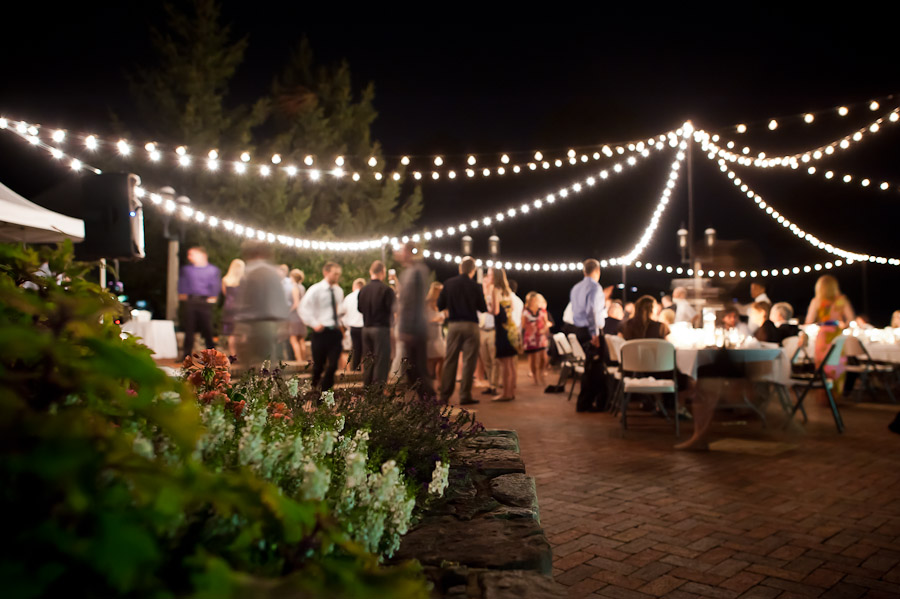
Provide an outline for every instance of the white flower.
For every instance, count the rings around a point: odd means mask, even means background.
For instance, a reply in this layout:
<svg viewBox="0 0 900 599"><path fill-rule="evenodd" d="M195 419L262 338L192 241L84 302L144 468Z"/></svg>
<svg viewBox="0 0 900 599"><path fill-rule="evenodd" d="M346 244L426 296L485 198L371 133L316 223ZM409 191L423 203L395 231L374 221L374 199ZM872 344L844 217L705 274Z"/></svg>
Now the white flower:
<svg viewBox="0 0 900 599"><path fill-rule="evenodd" d="M135 453L147 459L152 459L156 458L152 442L141 435L135 437L133 444L133 449Z"/></svg>
<svg viewBox="0 0 900 599"><path fill-rule="evenodd" d="M301 490L303 499L312 500L320 500L324 499L329 489L331 478L331 473L325 468L320 469L312 460L304 466L304 478Z"/></svg>
<svg viewBox="0 0 900 599"><path fill-rule="evenodd" d="M296 397L298 393L300 380L295 377L287 381L287 386L289 393L291 397Z"/></svg>
<svg viewBox="0 0 900 599"><path fill-rule="evenodd" d="M443 465L441 461L437 461L433 472L432 479L429 485L428 490L429 494L440 496L443 496L444 490L448 487L449 469L449 464Z"/></svg>
<svg viewBox="0 0 900 599"><path fill-rule="evenodd" d="M332 407L335 405L334 394L333 390L330 390L322 392L321 399L327 407Z"/></svg>
<svg viewBox="0 0 900 599"><path fill-rule="evenodd" d="M335 430L338 434L339 433L344 430L345 423L345 419L344 415L340 415L335 423Z"/></svg>

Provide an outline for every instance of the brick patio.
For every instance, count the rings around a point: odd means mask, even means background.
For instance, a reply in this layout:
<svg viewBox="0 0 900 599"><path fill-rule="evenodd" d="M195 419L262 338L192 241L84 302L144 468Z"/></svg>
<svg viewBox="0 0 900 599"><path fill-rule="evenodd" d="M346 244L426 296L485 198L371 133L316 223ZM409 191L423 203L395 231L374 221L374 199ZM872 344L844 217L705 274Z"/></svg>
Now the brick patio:
<svg viewBox="0 0 900 599"><path fill-rule="evenodd" d="M771 442L777 456L719 451L699 453L673 451L674 431L667 421L651 416L629 417L629 429L623 438L618 421L606 414L576 414L565 394L545 395L528 378L524 362L520 364L518 400L508 403L481 402L476 412L486 426L517 429L528 473L537 479L542 524L554 549L554 578L570 588L570 597L646 598L651 597L781 598L802 597L900 597L900 437L885 428L900 406L841 404L847 430L839 436L827 409L808 401L811 423L782 432L780 409L772 402L768 429L752 416L732 415L714 425L713 438ZM683 429L682 438L690 435L690 424Z"/></svg>

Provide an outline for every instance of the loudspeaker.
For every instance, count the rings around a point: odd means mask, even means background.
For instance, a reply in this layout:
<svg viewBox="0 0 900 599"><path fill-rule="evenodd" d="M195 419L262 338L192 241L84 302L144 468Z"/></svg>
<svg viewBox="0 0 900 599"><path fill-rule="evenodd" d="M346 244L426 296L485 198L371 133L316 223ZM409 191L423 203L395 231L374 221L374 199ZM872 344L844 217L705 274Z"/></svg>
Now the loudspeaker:
<svg viewBox="0 0 900 599"><path fill-rule="evenodd" d="M86 174L76 179L68 181L36 197L33 202L66 215L82 219L85 225L85 240L75 245L75 257L80 260L97 260L101 258L125 260L137 260L145 257L142 203L135 195L135 187L140 184L140 178L136 174L122 173L103 173L98 175Z"/></svg>

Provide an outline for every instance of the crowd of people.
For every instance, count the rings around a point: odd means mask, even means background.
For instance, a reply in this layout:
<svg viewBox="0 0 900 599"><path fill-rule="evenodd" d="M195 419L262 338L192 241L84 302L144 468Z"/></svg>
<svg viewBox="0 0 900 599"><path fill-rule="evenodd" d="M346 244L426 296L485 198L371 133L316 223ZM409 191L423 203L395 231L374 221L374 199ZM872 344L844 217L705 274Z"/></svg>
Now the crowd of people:
<svg viewBox="0 0 900 599"><path fill-rule="evenodd" d="M397 249L393 257L402 269L400 276L378 259L370 265L368 281L356 278L346 298L340 286L341 266L330 261L323 266L322 279L306 289L302 270L272 264L268 245L250 242L243 248L243 259L234 259L223 278L202 247L191 247L187 253L189 265L182 266L178 289L183 303L184 355L192 354L195 332L200 332L208 348L215 347L212 313L220 294L224 297L221 332L227 339L227 350L244 369L283 359L312 364L312 385L322 389L332 389L336 370L345 363L352 370L361 370L364 385L385 384L392 375L404 374L420 395L438 397L448 404L461 370L459 402L463 405L479 403L471 394L475 382L496 401L514 401L517 384L517 357L527 353L533 383L543 387L548 366L547 351L552 321L543 295L531 291L524 301L516 294L516 282L508 279L504 270L492 268L483 273L480 283L475 281L476 262L468 257L459 264L459 275L442 283L434 280L411 244Z"/></svg>
<svg viewBox="0 0 900 599"><path fill-rule="evenodd" d="M471 257L461 259L458 275L441 282L432 279L412 244L398 247L393 258L403 268L400 276L378 259L371 264L368 281L356 278L346 298L340 286L341 266L331 261L324 265L321 280L305 289L303 271L271 264L268 246L256 243L245 246L243 260L233 260L223 278L200 246L188 250L188 264L182 269L178 292L183 303L184 355L192 353L195 332L200 332L208 348L213 346L212 307L223 294L222 332L227 338L227 349L246 368L291 357L302 364L310 359L314 387L332 389L336 370L345 363L352 370L361 370L365 385L385 384L391 376L405 375L421 396L436 397L448 404L459 383L458 404L477 404L473 391L477 386L496 402L516 400L518 357L526 354L531 383L544 388L554 323L543 295L532 290L522 300L517 294L517 284L500 268L479 269ZM583 278L570 290L570 302L564 312L561 331L574 334L587 356L576 408L579 412L606 410L611 387L607 372L612 361L604 336L617 335L625 339L667 339L680 322L699 327L701 317L682 286L658 300L649 294L627 303L611 298L613 286L600 286L600 264L591 258L583 263ZM776 345L801 333L789 302L771 303L763 281L751 283L751 302L724 306L717 314L717 327ZM816 367L823 361L830 344L857 316L832 275L819 277L803 324L819 324L814 349ZM679 390L693 405L694 435L682 448L703 447L715 402L698 391L694 380L679 374ZM841 366L828 369L828 375L841 382ZM702 376L736 376L725 372L700 372ZM891 322L900 325L900 310Z"/></svg>

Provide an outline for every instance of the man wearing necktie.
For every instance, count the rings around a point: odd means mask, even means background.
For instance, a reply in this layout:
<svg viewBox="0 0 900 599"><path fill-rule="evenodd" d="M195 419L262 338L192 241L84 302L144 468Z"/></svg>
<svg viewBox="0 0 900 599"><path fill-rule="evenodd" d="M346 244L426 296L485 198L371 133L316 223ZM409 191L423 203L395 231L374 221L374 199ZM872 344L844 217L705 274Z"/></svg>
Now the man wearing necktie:
<svg viewBox="0 0 900 599"><path fill-rule="evenodd" d="M337 284L342 273L341 266L333 262L327 262L323 268L323 280L311 286L306 292L300 305L300 314L302 319L312 331L311 340L313 363L312 385L315 389L321 385L321 390L330 390L333 386L335 373L342 349L342 340L343 336L338 308L343 300L343 291Z"/></svg>

